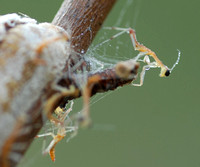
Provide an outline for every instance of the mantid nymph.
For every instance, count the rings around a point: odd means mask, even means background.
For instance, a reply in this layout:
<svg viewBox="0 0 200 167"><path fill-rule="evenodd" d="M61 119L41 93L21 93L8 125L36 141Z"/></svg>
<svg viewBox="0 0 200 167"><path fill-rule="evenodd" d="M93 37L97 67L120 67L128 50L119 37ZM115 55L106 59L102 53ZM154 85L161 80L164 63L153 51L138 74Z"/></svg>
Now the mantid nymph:
<svg viewBox="0 0 200 167"><path fill-rule="evenodd" d="M105 27L105 29L108 29L122 31L117 34L111 37L110 40L111 40L123 34L124 33L128 32L130 36L132 44L135 50L139 51L140 52L134 59L137 63L137 61L141 61L147 64L148 65L143 66L142 72L140 74L140 83L138 84L132 84L135 86L142 86L144 81L145 72L151 68L159 68L161 69L160 73L160 77L168 77L171 73L172 71L179 62L181 53L178 49L178 56L177 60L172 67L173 68L169 68L165 65L162 62L156 55L153 51L142 44L139 43L136 38L136 34L134 29L130 28L109 27ZM152 62L150 62L150 60L149 56L150 56L155 60ZM143 60L139 59L144 56ZM107 39L106 43L108 41Z"/></svg>

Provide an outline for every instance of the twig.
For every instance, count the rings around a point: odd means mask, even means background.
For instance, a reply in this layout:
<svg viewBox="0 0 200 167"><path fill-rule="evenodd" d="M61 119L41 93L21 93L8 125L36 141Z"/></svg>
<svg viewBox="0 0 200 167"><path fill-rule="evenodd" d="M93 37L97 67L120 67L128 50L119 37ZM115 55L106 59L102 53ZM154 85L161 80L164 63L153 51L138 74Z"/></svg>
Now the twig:
<svg viewBox="0 0 200 167"><path fill-rule="evenodd" d="M49 98L58 93L55 89L54 85L58 83L63 87L68 87L73 84L79 91L74 95L67 98L62 97L58 100L50 107L52 110L58 105L65 104L69 99L73 99L83 95L77 84L72 78L73 74L69 72L69 68L79 63L79 68L84 69L87 65L82 54L86 52L88 48L116 0L65 0L59 11L52 22L55 25L45 24L36 25L34 21L28 18L17 18L17 16L13 16L9 23L8 18L0 23L5 29L0 30L3 35L0 39L0 103L0 167L15 167L23 156L36 135L43 125L44 119L42 110ZM90 96L98 92L111 90L128 83L135 79L137 72L138 64L134 64L130 72L132 74L127 78L122 78L117 75L115 68L94 74L90 73L87 80L93 81L91 78L98 78L98 83L90 83L91 88L91 92ZM27 40L31 37L35 37L31 41ZM59 28L58 26L64 28L64 30ZM79 60L83 60L81 64Z"/></svg>
<svg viewBox="0 0 200 167"><path fill-rule="evenodd" d="M70 0L65 0L62 5L52 22L55 25L62 27L66 30L70 30L71 32L72 40L71 45L77 53L82 53L82 54L86 52L88 47L89 47L96 34L103 23L109 12L113 6L115 4L116 0L78 0L74 1Z"/></svg>

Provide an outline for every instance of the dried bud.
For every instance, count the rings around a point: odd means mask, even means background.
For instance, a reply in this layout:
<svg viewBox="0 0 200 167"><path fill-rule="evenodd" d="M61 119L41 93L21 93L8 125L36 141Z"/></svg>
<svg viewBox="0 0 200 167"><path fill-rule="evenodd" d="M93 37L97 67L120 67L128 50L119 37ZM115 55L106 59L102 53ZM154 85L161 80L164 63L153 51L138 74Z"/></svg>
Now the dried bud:
<svg viewBox="0 0 200 167"><path fill-rule="evenodd" d="M69 43L70 35L63 29L52 24L46 23L37 24L36 20L27 17L23 17L16 14L8 14L0 17L0 115L1 113L0 121L2 126L0 128L1 133L0 138L0 164L5 165L9 158L9 162L19 161L20 157L20 148L25 148L27 143L17 141L22 147L17 148L14 142L18 138L29 134L35 126L25 126L34 120L33 115L27 114L29 112L33 112L37 118L46 99L44 92L45 87L49 84L49 89L53 89L56 81L62 77L62 71L69 56ZM22 125L24 129L20 127Z"/></svg>

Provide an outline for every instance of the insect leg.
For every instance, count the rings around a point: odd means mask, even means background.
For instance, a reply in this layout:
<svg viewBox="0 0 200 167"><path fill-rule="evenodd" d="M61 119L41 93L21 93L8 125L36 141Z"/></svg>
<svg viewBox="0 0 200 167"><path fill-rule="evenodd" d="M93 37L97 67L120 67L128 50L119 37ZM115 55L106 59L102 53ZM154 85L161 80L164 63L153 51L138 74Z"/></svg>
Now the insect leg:
<svg viewBox="0 0 200 167"><path fill-rule="evenodd" d="M56 93L51 97L48 99L44 107L44 111L46 115L48 118L56 123L61 123L63 122L58 119L52 116L52 112L58 105L59 100L60 100L65 97L70 96L76 96L74 97L78 96L79 90L77 90L74 86L70 86L70 88L68 89L64 88L60 88L59 86L59 91L61 92Z"/></svg>
<svg viewBox="0 0 200 167"><path fill-rule="evenodd" d="M70 108L66 111L64 113L61 117L60 120L62 122L64 122L69 113L73 110L72 109L74 102L72 100L71 103Z"/></svg>
<svg viewBox="0 0 200 167"><path fill-rule="evenodd" d="M82 126L85 127L89 127L91 124L90 114L89 107L90 100L92 88L93 88L94 84L98 83L100 79L101 79L99 75L95 75L90 77L89 76L88 81L85 87L83 88L82 93L84 104L82 112L80 118L79 116L79 120Z"/></svg>
<svg viewBox="0 0 200 167"><path fill-rule="evenodd" d="M52 136L54 139L55 135L52 133L43 133L45 134L38 135L34 138L37 138L49 136Z"/></svg>
<svg viewBox="0 0 200 167"><path fill-rule="evenodd" d="M145 72L151 68L157 68L157 66L155 62L151 62L153 63L149 63L148 65L143 66L142 72L140 74L140 83L138 84L134 84L132 83L133 86L142 86L144 81L145 73Z"/></svg>

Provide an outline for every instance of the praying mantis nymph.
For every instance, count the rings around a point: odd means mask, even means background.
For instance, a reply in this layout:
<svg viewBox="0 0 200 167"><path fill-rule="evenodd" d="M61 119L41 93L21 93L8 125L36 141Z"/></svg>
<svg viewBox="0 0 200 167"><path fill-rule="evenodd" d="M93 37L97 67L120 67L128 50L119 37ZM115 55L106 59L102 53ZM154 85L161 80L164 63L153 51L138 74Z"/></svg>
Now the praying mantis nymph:
<svg viewBox="0 0 200 167"><path fill-rule="evenodd" d="M124 33L128 32L130 36L132 44L135 50L139 51L140 53L133 59L136 61L141 61L147 64L148 65L143 66L142 73L141 71L140 78L140 83L138 84L132 84L135 86L142 86L144 81L145 72L151 68L159 68L161 69L160 73L160 77L166 77L170 75L175 66L179 63L181 53L178 49L178 56L177 60L172 67L173 68L169 68L165 65L162 62L156 55L153 51L137 41L136 36L135 30L131 29L133 28L128 28L110 27L105 27L105 29L108 29L122 31L117 34L111 37L110 40L111 40L119 36ZM150 60L149 56L150 56L155 60L152 62L150 62ZM144 56L143 60L139 59Z"/></svg>

